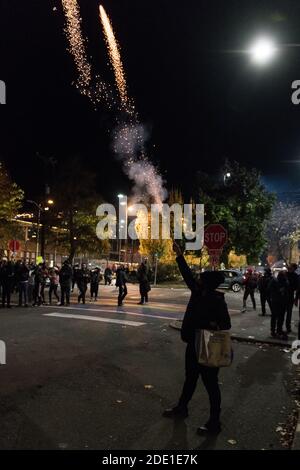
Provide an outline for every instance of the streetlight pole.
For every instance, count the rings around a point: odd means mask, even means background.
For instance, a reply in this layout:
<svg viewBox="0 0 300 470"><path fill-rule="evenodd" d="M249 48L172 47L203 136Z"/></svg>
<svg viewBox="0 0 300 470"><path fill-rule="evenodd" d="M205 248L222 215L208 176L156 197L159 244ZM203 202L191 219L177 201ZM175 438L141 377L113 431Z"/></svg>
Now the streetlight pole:
<svg viewBox="0 0 300 470"><path fill-rule="evenodd" d="M158 256L156 252L155 257L155 269L154 282L154 286L156 286L157 282L157 277L158 261Z"/></svg>
<svg viewBox="0 0 300 470"><path fill-rule="evenodd" d="M36 261L39 255L40 233L40 229L41 213L47 211L45 210L49 210L49 208L48 206L44 208L39 204L36 202L32 200L28 200L25 202L27 202L34 205L38 210L37 227L37 231L36 250ZM50 205L53 205L54 203L55 202L51 199L50 199L46 202Z"/></svg>
<svg viewBox="0 0 300 470"><path fill-rule="evenodd" d="M39 231L41 212L42 208L41 207L39 204L32 200L25 201L36 206L38 210L37 227L37 231L36 248L36 261L39 255L39 238L40 231Z"/></svg>

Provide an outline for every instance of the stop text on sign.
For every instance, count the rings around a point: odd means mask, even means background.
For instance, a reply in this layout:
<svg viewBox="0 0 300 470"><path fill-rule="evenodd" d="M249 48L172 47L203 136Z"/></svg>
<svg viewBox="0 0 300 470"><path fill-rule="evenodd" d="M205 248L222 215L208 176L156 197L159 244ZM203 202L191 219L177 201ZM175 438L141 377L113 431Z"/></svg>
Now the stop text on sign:
<svg viewBox="0 0 300 470"><path fill-rule="evenodd" d="M225 228L221 225L219 224L212 224L208 226L207 226L205 230L204 237L204 243L206 247L210 250L222 250L223 246L226 244L227 240L227 232Z"/></svg>
<svg viewBox="0 0 300 470"><path fill-rule="evenodd" d="M226 240L226 233L222 233L205 233L205 243L216 243L225 244Z"/></svg>

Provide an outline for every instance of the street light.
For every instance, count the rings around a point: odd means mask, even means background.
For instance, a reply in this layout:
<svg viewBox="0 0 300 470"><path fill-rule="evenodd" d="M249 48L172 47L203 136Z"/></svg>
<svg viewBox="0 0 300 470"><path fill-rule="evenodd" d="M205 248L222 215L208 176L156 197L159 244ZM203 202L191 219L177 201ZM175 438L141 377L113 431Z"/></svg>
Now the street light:
<svg viewBox="0 0 300 470"><path fill-rule="evenodd" d="M226 181L230 178L231 178L231 174L232 173L228 172L224 174L223 177L224 185L226 185Z"/></svg>
<svg viewBox="0 0 300 470"><path fill-rule="evenodd" d="M27 200L26 202L34 205L38 210L37 230L36 243L36 260L39 255L39 251L40 233L40 226L41 212L49 211L49 207L47 206L44 208L39 204L35 201L31 200ZM51 199L48 199L47 203L50 205L53 205L54 203L55 202Z"/></svg>
<svg viewBox="0 0 300 470"><path fill-rule="evenodd" d="M257 39L252 45L249 50L249 52L252 58L252 63L259 65L265 65L271 61L278 51L274 43L271 39L262 37Z"/></svg>

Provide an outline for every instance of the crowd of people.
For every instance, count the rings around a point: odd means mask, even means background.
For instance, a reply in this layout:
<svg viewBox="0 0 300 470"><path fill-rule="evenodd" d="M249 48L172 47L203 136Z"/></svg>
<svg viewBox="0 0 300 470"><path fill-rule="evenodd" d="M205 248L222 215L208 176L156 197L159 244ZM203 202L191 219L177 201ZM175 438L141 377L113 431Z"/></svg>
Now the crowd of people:
<svg viewBox="0 0 300 470"><path fill-rule="evenodd" d="M250 296L254 310L256 310L255 291L257 288L260 294L261 308L261 315L266 316L266 305L268 305L271 313L271 336L281 339L286 339L288 334L292 331L291 325L293 308L295 304L298 307L300 295L300 277L297 273L298 265L293 263L289 265L287 270L279 271L276 277L272 274L271 268L266 268L263 274L257 274L252 269L248 269L245 276L244 287L245 287L243 299L243 308L242 312L246 312L246 300ZM298 336L300 339L300 323L298 329Z"/></svg>
<svg viewBox="0 0 300 470"><path fill-rule="evenodd" d="M88 288L90 289L90 301L97 301L99 294L99 284L103 277L100 268L96 266L90 270L86 263L72 265L67 259L60 268L56 267L48 267L45 262L37 265L28 264L22 260L14 262L3 258L0 264L0 294L2 302L2 307L11 308L11 296L14 292L18 292L18 304L20 307L39 306L47 303L51 305L54 299L58 305L65 306L69 306L71 295L76 285L78 289L78 295L77 302L85 304ZM137 277L140 287L141 301L138 303L143 304L148 301L148 293L150 289L149 272L146 260L139 267L137 273ZM122 306L127 293L127 283L129 279L129 270L128 266L120 266L116 271L116 286L119 290L118 301L118 306ZM105 285L111 285L114 273L114 269L108 265L104 271L104 279ZM48 298L46 298L46 287L49 287L48 294Z"/></svg>

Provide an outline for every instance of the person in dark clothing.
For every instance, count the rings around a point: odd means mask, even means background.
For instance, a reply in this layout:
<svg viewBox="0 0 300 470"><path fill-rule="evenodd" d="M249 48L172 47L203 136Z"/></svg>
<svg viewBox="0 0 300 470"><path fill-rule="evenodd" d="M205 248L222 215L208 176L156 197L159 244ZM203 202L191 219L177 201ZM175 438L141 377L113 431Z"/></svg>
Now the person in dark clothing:
<svg viewBox="0 0 300 470"><path fill-rule="evenodd" d="M185 362L185 368L186 376L182 392L177 405L173 408L165 410L162 416L176 418L184 418L188 416L188 404L191 399L196 388L197 382L200 375L209 396L210 404L210 417L206 424L197 430L198 434L207 433L218 433L221 429L220 419L221 405L221 395L218 383L219 368L208 367L198 363L196 355L195 342L195 338L196 330L200 329L219 330L229 330L231 326L230 318L224 298L224 294L220 293L215 290L224 280L224 276L220 271L206 272L202 273L199 280L195 279L183 256L181 249L178 244L174 243L174 250L177 255L176 260L181 273L187 285L191 291L191 295L182 324L181 333L182 340L187 343Z"/></svg>
<svg viewBox="0 0 300 470"><path fill-rule="evenodd" d="M75 285L76 283L78 287L78 274L80 269L79 264L75 264L73 268L72 283L72 292L73 292Z"/></svg>
<svg viewBox="0 0 300 470"><path fill-rule="evenodd" d="M29 269L23 261L18 261L15 267L15 275L18 286L19 298L19 307L22 307L22 300L24 297L24 306L28 308L28 296L29 274Z"/></svg>
<svg viewBox="0 0 300 470"><path fill-rule="evenodd" d="M7 308L11 308L10 302L11 300L11 294L14 283L14 267L12 262L10 261L5 260L2 265L0 275L2 287L2 307L4 308L6 303Z"/></svg>
<svg viewBox="0 0 300 470"><path fill-rule="evenodd" d="M41 275L41 280L40 291L40 295L42 302L42 304L45 304L45 291L46 283L48 276L48 269L45 262L42 264Z"/></svg>
<svg viewBox="0 0 300 470"><path fill-rule="evenodd" d="M116 285L119 289L118 302L118 306L122 306L125 298L127 294L127 287L126 285L127 279L125 271L123 267L119 267L117 270L116 275Z"/></svg>
<svg viewBox="0 0 300 470"><path fill-rule="evenodd" d="M266 304L267 302L271 312L270 300L268 292L268 288L270 283L273 278L272 273L270 268L266 268L264 272L263 276L260 277L258 281L258 287L260 294L261 307L262 311L261 315L264 316L266 315Z"/></svg>
<svg viewBox="0 0 300 470"><path fill-rule="evenodd" d="M286 309L286 319L285 324L287 332L287 333L291 333L291 324L293 307L295 302L295 294L298 288L299 281L299 277L296 271L298 267L297 264L292 263L294 264L289 265L287 274L287 278L289 283L288 288L288 297Z"/></svg>
<svg viewBox="0 0 300 470"><path fill-rule="evenodd" d="M82 303L85 304L85 298L88 284L90 280L90 273L85 263L82 263L82 267L81 268L78 272L77 284L79 289L78 302L79 304L82 299Z"/></svg>
<svg viewBox="0 0 300 470"><path fill-rule="evenodd" d="M246 302L249 294L252 302L253 308L255 311L256 309L255 292L255 290L257 286L257 279L252 269L248 269L246 275L246 277L244 283L245 289L243 299L243 307L242 312L246 312Z"/></svg>
<svg viewBox="0 0 300 470"><path fill-rule="evenodd" d="M72 268L68 260L66 260L61 268L59 274L59 281L61 289L61 300L60 305L64 305L65 303L65 298L66 300L66 305L69 306L70 304L70 297L73 273Z"/></svg>
<svg viewBox="0 0 300 470"><path fill-rule="evenodd" d="M41 288L43 277L43 273L42 269L43 263L40 263L39 265L35 267L34 274L34 299L33 306L39 305L38 306L42 305Z"/></svg>
<svg viewBox="0 0 300 470"><path fill-rule="evenodd" d="M295 298L295 306L298 306L299 304L299 314L298 331L298 340L300 340L300 306L299 302L300 294L300 275L299 278L298 285Z"/></svg>
<svg viewBox="0 0 300 470"><path fill-rule="evenodd" d="M100 270L97 266L95 269L91 270L90 275L90 288L91 300L93 300L93 298L96 302L97 300L99 288L100 279L101 275Z"/></svg>
<svg viewBox="0 0 300 470"><path fill-rule="evenodd" d="M139 282L139 287L141 299L139 303L139 304L143 305L146 302L148 302L148 293L151 289L151 288L148 276L148 270L147 263L145 262L140 265L137 272L137 278Z"/></svg>
<svg viewBox="0 0 300 470"><path fill-rule="evenodd" d="M105 285L111 285L112 277L112 271L110 267L108 266L107 266L104 272L104 275Z"/></svg>
<svg viewBox="0 0 300 470"><path fill-rule="evenodd" d="M280 271L276 279L274 277L271 281L268 288L270 301L271 305L271 337L278 337L282 339L286 339L286 334L284 334L283 329L284 317L287 306L288 298L288 288L289 290L288 280L285 271Z"/></svg>

